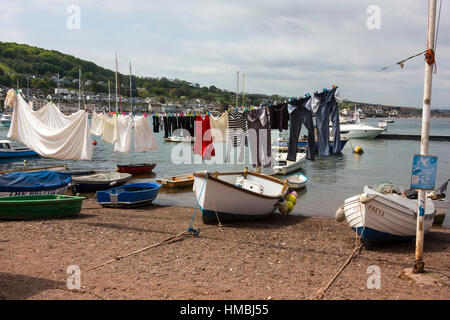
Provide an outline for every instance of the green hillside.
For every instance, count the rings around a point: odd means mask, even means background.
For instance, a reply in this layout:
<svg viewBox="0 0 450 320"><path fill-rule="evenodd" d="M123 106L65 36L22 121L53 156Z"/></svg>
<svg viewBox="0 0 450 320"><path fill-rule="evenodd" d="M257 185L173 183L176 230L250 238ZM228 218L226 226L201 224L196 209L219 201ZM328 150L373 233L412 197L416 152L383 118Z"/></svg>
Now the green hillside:
<svg viewBox="0 0 450 320"><path fill-rule="evenodd" d="M0 85L8 87L16 87L18 81L20 88L26 88L28 78L28 86L33 89L40 89L45 93L53 93L56 84L54 77L59 74L60 79L65 79L65 83L60 83L62 87L78 89L78 69L82 71L83 90L98 93L107 93L107 82L111 81L111 90L114 90L115 82L115 73L111 70L106 69L95 64L54 50L47 50L23 44L0 42ZM219 89L214 86L204 87L181 80L170 80L166 78L133 77L134 96L164 98L173 101L185 102L191 99L203 99L210 102L217 101L227 104L235 104L235 93ZM258 104L264 99L281 100L281 96L269 96L261 94L246 94L246 104ZM127 88L121 92L123 97L129 95L129 75L120 74L119 81Z"/></svg>

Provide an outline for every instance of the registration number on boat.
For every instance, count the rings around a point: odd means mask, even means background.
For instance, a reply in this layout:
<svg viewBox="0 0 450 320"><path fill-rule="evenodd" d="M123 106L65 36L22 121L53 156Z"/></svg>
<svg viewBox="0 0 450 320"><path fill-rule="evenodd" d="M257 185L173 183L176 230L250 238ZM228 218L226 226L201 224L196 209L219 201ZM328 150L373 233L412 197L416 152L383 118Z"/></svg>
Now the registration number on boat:
<svg viewBox="0 0 450 320"><path fill-rule="evenodd" d="M384 211L380 209L370 205L368 207L370 212L372 212L379 216L383 217L384 215Z"/></svg>

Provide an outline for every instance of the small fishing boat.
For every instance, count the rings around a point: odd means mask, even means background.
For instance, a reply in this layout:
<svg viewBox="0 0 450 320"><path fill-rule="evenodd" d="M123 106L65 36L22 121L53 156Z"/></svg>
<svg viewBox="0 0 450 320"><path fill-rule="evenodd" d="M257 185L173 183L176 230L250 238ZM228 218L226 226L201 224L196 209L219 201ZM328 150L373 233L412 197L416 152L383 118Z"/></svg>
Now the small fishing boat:
<svg viewBox="0 0 450 320"><path fill-rule="evenodd" d="M289 187L292 189L299 190L305 188L308 181L309 180L304 174L300 173L296 173L282 178L283 180L286 179L287 179L289 183Z"/></svg>
<svg viewBox="0 0 450 320"><path fill-rule="evenodd" d="M131 183L121 187L100 191L96 193L99 204L105 207L133 207L144 206L150 204L154 200L155 200L162 185L158 183Z"/></svg>
<svg viewBox="0 0 450 320"><path fill-rule="evenodd" d="M44 170L42 171L20 172L13 172L2 174L0 176L0 197L11 196L41 195L64 194L67 190L72 180L70 173L52 171L48 170Z"/></svg>
<svg viewBox="0 0 450 320"><path fill-rule="evenodd" d="M244 172L228 172L220 173L198 172L194 173L194 190L196 194L197 202L202 212L202 218L204 223L209 223L221 221L229 221L247 219L263 218L273 213L277 209L279 200L287 194L288 190L288 184L284 181L265 174L244 170Z"/></svg>
<svg viewBox="0 0 450 320"><path fill-rule="evenodd" d="M5 158L18 158L35 157L39 157L39 155L34 151L26 147L22 147L16 148L12 147L11 142L8 140L0 140L0 159Z"/></svg>
<svg viewBox="0 0 450 320"><path fill-rule="evenodd" d="M275 151L282 152L286 152L288 151L289 141L288 139L279 139L273 143L271 148ZM297 150L301 150L303 148L307 147L308 144L307 139L299 139L297 145ZM342 150L348 141L348 139L344 137L341 137L341 150ZM330 150L331 153L333 149L333 142L330 142L329 146ZM315 147L317 153L318 148L318 144L319 143L315 142Z"/></svg>
<svg viewBox="0 0 450 320"><path fill-rule="evenodd" d="M159 183L164 187L171 188L183 188L192 186L194 183L194 177L193 173L186 173L188 174L183 174L164 178L155 180Z"/></svg>
<svg viewBox="0 0 450 320"><path fill-rule="evenodd" d="M378 192L367 186L365 186L363 193L346 199L342 208L345 219L351 228L359 234L363 242L367 245L377 241L402 239L415 237L416 233L417 215L417 200L412 200L397 194L383 194ZM426 200L424 231L428 232L433 223L434 217L436 213L435 207L431 199ZM338 218L338 214L341 210L338 210L336 218Z"/></svg>
<svg viewBox="0 0 450 320"><path fill-rule="evenodd" d="M306 159L306 150L307 149L303 148L297 153L296 157L296 161L290 161L286 159L287 157L287 153L279 153L275 155L275 165L272 170L273 170L273 174L278 175L284 175L297 171L301 169Z"/></svg>
<svg viewBox="0 0 450 320"><path fill-rule="evenodd" d="M13 220L37 219L56 218L65 217L77 215L81 210L83 197L60 195L34 195L31 196L0 197L0 219Z"/></svg>
<svg viewBox="0 0 450 320"><path fill-rule="evenodd" d="M10 127L12 118L12 116L8 114L2 114L1 118L0 119L0 126L5 127Z"/></svg>
<svg viewBox="0 0 450 320"><path fill-rule="evenodd" d="M146 163L143 163L139 164L119 165L117 165L117 171L122 173L137 174L144 174L151 173L154 168L155 168L156 164L157 163L150 164Z"/></svg>
<svg viewBox="0 0 450 320"><path fill-rule="evenodd" d="M110 188L114 187L118 187L123 185L132 178L131 174L126 173L112 172L103 172L101 173L97 173L85 175L78 175L72 176L72 183L74 188L77 193L93 192Z"/></svg>

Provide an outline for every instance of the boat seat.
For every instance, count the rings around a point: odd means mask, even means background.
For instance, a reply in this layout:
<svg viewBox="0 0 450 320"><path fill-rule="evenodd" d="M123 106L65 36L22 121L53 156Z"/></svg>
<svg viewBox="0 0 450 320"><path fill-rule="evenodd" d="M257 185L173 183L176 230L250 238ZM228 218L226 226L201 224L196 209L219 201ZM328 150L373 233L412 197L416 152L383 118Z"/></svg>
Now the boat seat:
<svg viewBox="0 0 450 320"><path fill-rule="evenodd" d="M236 181L235 186L237 186L244 189L255 192L256 193L262 194L264 189L262 185L259 184L252 181L250 181L241 176L239 177L237 177Z"/></svg>

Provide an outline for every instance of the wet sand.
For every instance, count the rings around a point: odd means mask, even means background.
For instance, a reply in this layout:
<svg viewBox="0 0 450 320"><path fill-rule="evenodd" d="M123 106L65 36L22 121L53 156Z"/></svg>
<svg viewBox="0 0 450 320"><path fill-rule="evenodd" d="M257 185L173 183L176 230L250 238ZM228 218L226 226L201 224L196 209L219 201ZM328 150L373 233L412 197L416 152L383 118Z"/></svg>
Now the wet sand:
<svg viewBox="0 0 450 320"><path fill-rule="evenodd" d="M227 224L222 228L212 225L204 225L201 220L201 213L197 212L193 225L201 231L197 237L185 236L178 240L158 246L90 271L88 269L114 258L157 243L186 230L193 214L193 208L154 206L130 210L101 208L95 201L85 200L81 214L73 218L31 221L0 221L0 299L253 299L309 299L315 296L318 289L325 286L353 251L355 244L355 235L345 222L339 223L332 219L274 215L262 221ZM450 299L450 288L446 285L421 286L398 277L403 269L412 266L414 255L414 243L407 241L382 244L369 251L364 249L343 272L325 295L326 299ZM450 230L434 226L425 238L425 269L450 277ZM66 271L71 264L81 267L81 290L67 290L66 281L69 276ZM380 289L367 289L367 268L372 265L379 266L381 273Z"/></svg>

